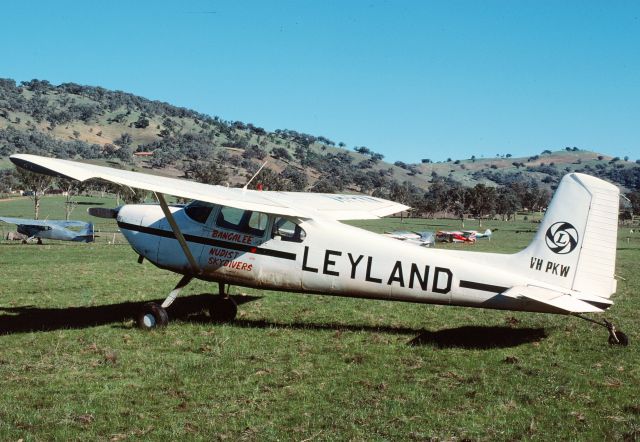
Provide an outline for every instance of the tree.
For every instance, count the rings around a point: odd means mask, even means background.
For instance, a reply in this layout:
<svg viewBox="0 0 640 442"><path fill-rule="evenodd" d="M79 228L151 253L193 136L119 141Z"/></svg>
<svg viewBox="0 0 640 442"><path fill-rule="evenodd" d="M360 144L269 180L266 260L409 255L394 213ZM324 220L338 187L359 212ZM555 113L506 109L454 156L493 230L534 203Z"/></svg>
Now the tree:
<svg viewBox="0 0 640 442"><path fill-rule="evenodd" d="M635 192L630 192L626 194L626 196L629 200L631 203L633 214L638 215L640 215L640 191L633 191Z"/></svg>
<svg viewBox="0 0 640 442"><path fill-rule="evenodd" d="M470 208L474 216L478 218L479 222L479 226L482 226L482 218L488 214L492 213L495 209L496 199L496 192L495 188L487 186L483 184L478 184L470 190L470 196L471 200L470 204Z"/></svg>
<svg viewBox="0 0 640 442"><path fill-rule="evenodd" d="M462 228L466 227L464 226L464 215L469 211L469 205L471 201L469 189L465 187L458 183L451 188L450 194L450 198L449 207L450 211L454 213L455 216L461 220L461 224Z"/></svg>
<svg viewBox="0 0 640 442"><path fill-rule="evenodd" d="M292 160L292 158L288 150L284 148L280 147L277 147L272 149L272 156L277 159Z"/></svg>
<svg viewBox="0 0 640 442"><path fill-rule="evenodd" d="M335 180L332 180L326 177L324 177L317 181L314 186L310 189L311 192L322 193L334 193L340 190L335 184Z"/></svg>
<svg viewBox="0 0 640 442"><path fill-rule="evenodd" d="M132 158L132 151L130 147L128 146L121 146L119 149L114 152L115 156L124 162L130 162Z"/></svg>
<svg viewBox="0 0 640 442"><path fill-rule="evenodd" d="M512 188L507 186L497 188L495 204L495 212L501 216L503 221L508 221L513 215L514 219L517 211L520 207L518 196Z"/></svg>
<svg viewBox="0 0 640 442"><path fill-rule="evenodd" d="M39 219L39 214L41 199L47 189L48 190L51 186L54 179L50 176L34 173L21 168L17 169L19 179L25 190L29 192L30 197L34 203L34 219Z"/></svg>
<svg viewBox="0 0 640 442"><path fill-rule="evenodd" d="M199 162L192 162L185 168L185 178L202 183L207 184L220 185L226 183L229 177L226 169L218 163L211 161L203 162L197 161Z"/></svg>
<svg viewBox="0 0 640 442"><path fill-rule="evenodd" d="M64 191L65 199L64 205L65 215L65 220L69 220L71 214L77 205L77 201L75 199L79 191L78 182L70 180L64 179L60 179L57 183L59 188Z"/></svg>
<svg viewBox="0 0 640 442"><path fill-rule="evenodd" d="M114 139L114 144L123 147L129 147L131 144L133 140L130 134L125 132L120 135L120 137L115 140Z"/></svg>
<svg viewBox="0 0 640 442"><path fill-rule="evenodd" d="M244 159L249 159L256 158L259 160L263 160L268 154L264 149L259 146L254 144L246 148L242 155Z"/></svg>
<svg viewBox="0 0 640 442"><path fill-rule="evenodd" d="M134 127L139 129L143 129L148 127L150 123L149 119L144 116L144 114L141 114L138 119L134 124L133 122Z"/></svg>
<svg viewBox="0 0 640 442"><path fill-rule="evenodd" d="M0 193L7 193L11 192L15 189L20 186L19 178L15 170L11 169L7 169L3 170L0 170Z"/></svg>
<svg viewBox="0 0 640 442"><path fill-rule="evenodd" d="M282 178L288 182L287 190L294 191L304 191L308 183L308 180L306 174L298 169L292 166L287 166L280 174Z"/></svg>

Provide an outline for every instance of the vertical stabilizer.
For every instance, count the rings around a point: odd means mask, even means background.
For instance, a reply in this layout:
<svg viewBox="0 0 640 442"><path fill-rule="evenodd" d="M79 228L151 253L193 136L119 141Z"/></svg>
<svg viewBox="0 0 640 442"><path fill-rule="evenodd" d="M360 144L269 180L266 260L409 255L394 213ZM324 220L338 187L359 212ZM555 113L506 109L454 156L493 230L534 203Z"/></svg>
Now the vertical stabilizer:
<svg viewBox="0 0 640 442"><path fill-rule="evenodd" d="M617 187L600 179L583 174L571 173L562 179L533 241L525 250L517 254L519 265L525 267L524 271L529 277L565 288L603 297L609 297L616 290L616 282L614 278L619 200L619 191Z"/></svg>

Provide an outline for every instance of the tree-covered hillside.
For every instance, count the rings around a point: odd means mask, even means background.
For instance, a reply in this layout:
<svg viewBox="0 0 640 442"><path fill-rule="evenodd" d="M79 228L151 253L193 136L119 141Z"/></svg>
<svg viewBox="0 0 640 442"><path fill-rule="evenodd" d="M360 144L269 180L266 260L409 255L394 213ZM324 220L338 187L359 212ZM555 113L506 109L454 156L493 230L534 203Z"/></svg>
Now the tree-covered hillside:
<svg viewBox="0 0 640 442"><path fill-rule="evenodd" d="M437 162L425 158L413 164L384 162L384 157L364 146L349 147L322 136L316 136L285 129L271 132L249 123L230 121L126 93L97 87L66 83L55 86L46 81L32 80L18 84L12 79L0 79L0 170L0 192L16 186L17 178L9 168L8 155L18 152L87 160L135 170L148 169L153 173L175 176L216 184L243 185L264 162L268 163L254 183L273 190L303 190L319 192L361 192L405 202L427 215L438 212L487 214L499 213L505 216L520 208L534 209L545 205L550 193L566 172L578 171L605 178L632 192L640 189L640 165L625 159L613 158L571 147L554 152L546 150L526 158L514 158L507 153L491 158L475 158ZM478 201L489 201L478 208Z"/></svg>

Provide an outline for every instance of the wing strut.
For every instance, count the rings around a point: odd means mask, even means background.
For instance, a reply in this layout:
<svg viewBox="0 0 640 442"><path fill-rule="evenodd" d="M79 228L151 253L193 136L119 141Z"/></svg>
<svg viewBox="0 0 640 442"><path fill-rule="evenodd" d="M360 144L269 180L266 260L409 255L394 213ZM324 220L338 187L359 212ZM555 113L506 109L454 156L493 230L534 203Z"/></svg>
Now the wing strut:
<svg viewBox="0 0 640 442"><path fill-rule="evenodd" d="M159 192L154 192L154 194L158 200L165 216L169 223L175 236L192 268L194 276L201 274L201 270L198 265L188 246L186 241L175 220L167 204L163 194Z"/></svg>

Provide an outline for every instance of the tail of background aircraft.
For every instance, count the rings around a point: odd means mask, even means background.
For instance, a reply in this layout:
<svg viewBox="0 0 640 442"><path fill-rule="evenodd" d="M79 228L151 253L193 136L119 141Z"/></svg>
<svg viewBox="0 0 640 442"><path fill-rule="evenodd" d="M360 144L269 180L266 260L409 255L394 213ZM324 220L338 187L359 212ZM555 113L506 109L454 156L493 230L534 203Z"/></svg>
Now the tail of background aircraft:
<svg viewBox="0 0 640 442"><path fill-rule="evenodd" d="M617 187L600 179L583 174L573 173L567 175L562 179L533 241L526 249L516 255L518 265L526 275L534 279L569 289L607 298L617 289L614 277L617 235L617 224L619 205L619 191Z"/></svg>
<svg viewBox="0 0 640 442"><path fill-rule="evenodd" d="M78 241L90 242L94 241L95 237L94 231L94 227L92 223L88 223L86 228L78 232L76 238L73 240Z"/></svg>

